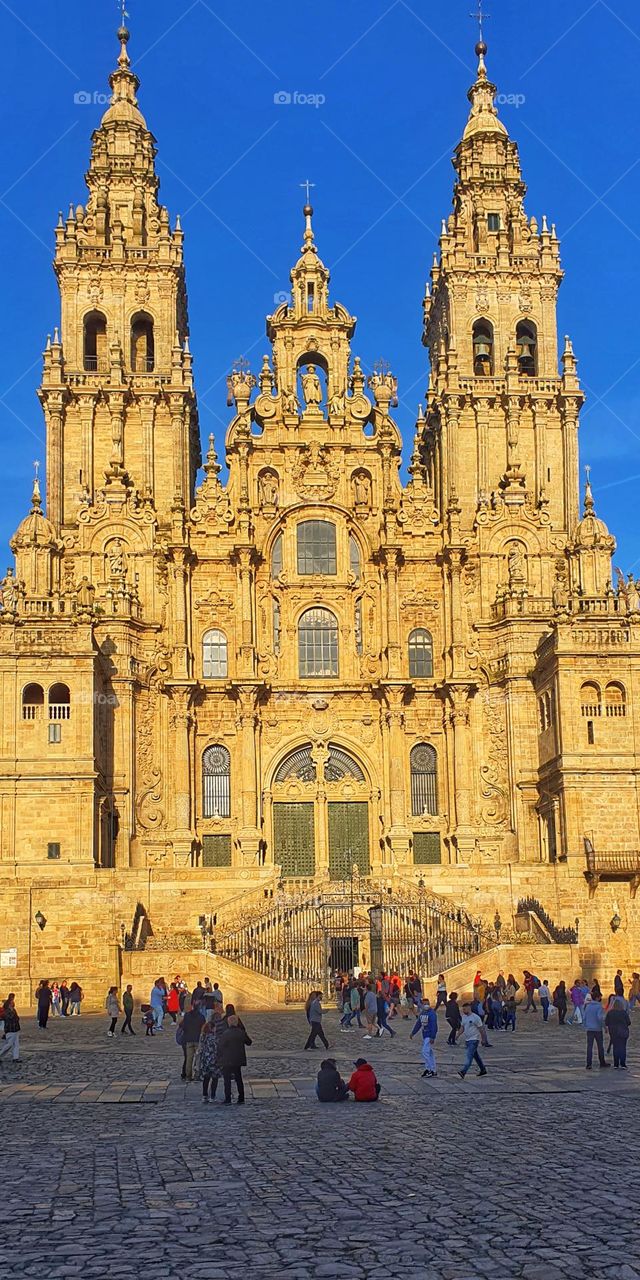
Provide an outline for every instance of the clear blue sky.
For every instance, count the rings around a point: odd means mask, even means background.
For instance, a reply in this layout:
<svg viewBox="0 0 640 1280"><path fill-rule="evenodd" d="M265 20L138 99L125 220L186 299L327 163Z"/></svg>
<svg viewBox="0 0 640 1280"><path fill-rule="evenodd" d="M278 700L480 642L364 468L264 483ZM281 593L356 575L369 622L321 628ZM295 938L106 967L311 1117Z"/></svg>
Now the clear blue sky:
<svg viewBox="0 0 640 1280"><path fill-rule="evenodd" d="M245 352L256 368L267 346L263 325L277 291L284 290L301 241L301 180L311 178L320 252L332 272L332 295L359 317L354 347L367 366L385 356L399 377L401 402L395 416L408 442L427 380L427 361L420 342L421 301L442 217L449 212L453 177L450 156L464 126L475 63L472 0L323 0L322 5L286 0L269 5L252 0L128 0L132 61L142 81L139 101L158 143L162 202L184 218L192 338L203 436L214 430L221 455L227 416L224 379L233 360ZM539 0L535 5L489 0L488 68L502 95L525 100L500 106L501 115L521 149L529 213L557 222L566 277L560 293L559 329L572 335L588 399L581 426L581 462L591 462L597 509L619 541L616 563L640 571L638 500L640 474L640 345L637 299L640 289L640 142L640 13L625 0ZM86 6L0 0L0 42L8 116L2 136L1 227L0 461L3 475L0 540L3 549L28 506L33 458L44 458L44 430L36 394L44 339L59 319L58 297L51 262L56 212L84 199L89 140L105 106L73 102L79 91L103 93L116 56L117 0L91 0ZM277 92L325 96L322 105L275 103Z"/></svg>

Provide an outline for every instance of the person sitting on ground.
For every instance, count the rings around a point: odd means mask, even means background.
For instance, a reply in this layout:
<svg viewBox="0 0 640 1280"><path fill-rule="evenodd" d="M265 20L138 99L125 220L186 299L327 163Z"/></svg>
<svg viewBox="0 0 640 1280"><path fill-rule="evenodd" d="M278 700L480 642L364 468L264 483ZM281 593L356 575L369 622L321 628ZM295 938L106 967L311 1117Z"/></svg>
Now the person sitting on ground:
<svg viewBox="0 0 640 1280"><path fill-rule="evenodd" d="M352 1074L348 1083L348 1090L353 1093L355 1102L370 1102L377 1101L380 1093L381 1087L377 1080L372 1066L363 1058L358 1058L354 1064L356 1069Z"/></svg>
<svg viewBox="0 0 640 1280"><path fill-rule="evenodd" d="M335 1060L329 1057L321 1062L320 1069L317 1076L316 1093L318 1100L323 1103L341 1102L348 1099L349 1088L338 1072Z"/></svg>

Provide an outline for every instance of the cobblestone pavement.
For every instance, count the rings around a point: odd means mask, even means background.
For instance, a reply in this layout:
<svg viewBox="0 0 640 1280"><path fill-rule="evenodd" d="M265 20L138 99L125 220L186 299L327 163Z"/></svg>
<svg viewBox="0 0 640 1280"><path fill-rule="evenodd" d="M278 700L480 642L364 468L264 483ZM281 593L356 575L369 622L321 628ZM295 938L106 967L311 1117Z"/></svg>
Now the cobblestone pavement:
<svg viewBox="0 0 640 1280"><path fill-rule="evenodd" d="M395 1040L363 1041L358 1033L338 1034L333 1010L325 1024L343 1076L360 1053L370 1057L384 1086L379 1107L320 1107L312 1093L321 1051L303 1053L305 1030L303 1013L244 1014L250 1033L247 1107L202 1106L199 1085L180 1082L181 1053L169 1028L156 1038L107 1037L104 1017L52 1021L46 1034L24 1017L20 1066L5 1064L0 1085L4 1182L0 1277L107 1277L130 1280L142 1273L185 1280L351 1277L419 1280L602 1280L640 1280L640 1234L638 1230L640 1103L640 1014L634 1015L629 1072L584 1070L584 1034L578 1029L541 1024L541 1015L521 1015L517 1034L493 1033L486 1079L456 1077L463 1050L438 1042L439 1078L422 1080L419 1043L408 1039L410 1023L398 1021Z"/></svg>

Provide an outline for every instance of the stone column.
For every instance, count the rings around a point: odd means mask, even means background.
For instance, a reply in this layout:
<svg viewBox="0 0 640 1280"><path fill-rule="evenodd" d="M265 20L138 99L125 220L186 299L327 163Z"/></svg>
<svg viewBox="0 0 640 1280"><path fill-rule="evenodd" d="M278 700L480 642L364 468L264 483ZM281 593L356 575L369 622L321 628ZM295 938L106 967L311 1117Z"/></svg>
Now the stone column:
<svg viewBox="0 0 640 1280"><path fill-rule="evenodd" d="M409 770L406 739L404 731L404 686L387 686L385 690L386 708L384 718L387 741L389 789L389 809L390 821L389 836L393 857L396 862L407 862L409 858L410 832L407 823L406 781Z"/></svg>
<svg viewBox="0 0 640 1280"><path fill-rule="evenodd" d="M81 426L81 453L82 489L87 491L92 500L95 487L94 466L94 424L95 396L81 395L79 399Z"/></svg>
<svg viewBox="0 0 640 1280"><path fill-rule="evenodd" d="M49 397L47 404L48 408L46 466L47 492L47 516L58 530L63 522L63 494L64 490L63 475L63 408L61 399Z"/></svg>
<svg viewBox="0 0 640 1280"><path fill-rule="evenodd" d="M258 798L257 754L256 730L258 725L258 689L254 686L236 686L238 705L237 720L240 750L234 774L238 781L240 824L237 838L241 853L242 866L257 865L260 840L260 833L257 820Z"/></svg>
<svg viewBox="0 0 640 1280"><path fill-rule="evenodd" d="M446 689L449 702L449 719L453 732L453 743L455 787L450 808L455 810L456 845L465 861L474 845L474 836L472 830L472 747L470 733L469 699L474 690L472 685L451 685Z"/></svg>
<svg viewBox="0 0 640 1280"><path fill-rule="evenodd" d="M252 547L236 547L236 558L239 569L240 587L240 619L241 623L240 668L243 675L251 677L254 673L254 639L252 585Z"/></svg>
<svg viewBox="0 0 640 1280"><path fill-rule="evenodd" d="M173 732L173 817L174 823L173 840L175 865L186 865L190 863L193 846L191 789L190 736L192 722L191 703L192 687L185 685L174 685L169 688L172 701L170 712L170 725Z"/></svg>

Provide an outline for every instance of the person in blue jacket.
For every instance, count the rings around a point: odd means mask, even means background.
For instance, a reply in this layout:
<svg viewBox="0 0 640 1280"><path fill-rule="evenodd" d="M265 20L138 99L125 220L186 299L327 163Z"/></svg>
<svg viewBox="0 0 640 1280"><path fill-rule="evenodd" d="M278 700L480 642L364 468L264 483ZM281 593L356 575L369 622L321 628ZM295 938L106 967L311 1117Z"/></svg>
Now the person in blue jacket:
<svg viewBox="0 0 640 1280"><path fill-rule="evenodd" d="M410 1036L411 1040L420 1030L422 1034L422 1057L424 1065L423 1077L435 1077L437 1073L434 1046L438 1031L438 1021L436 1012L430 1005L429 999L425 999L422 1003L417 1018Z"/></svg>

